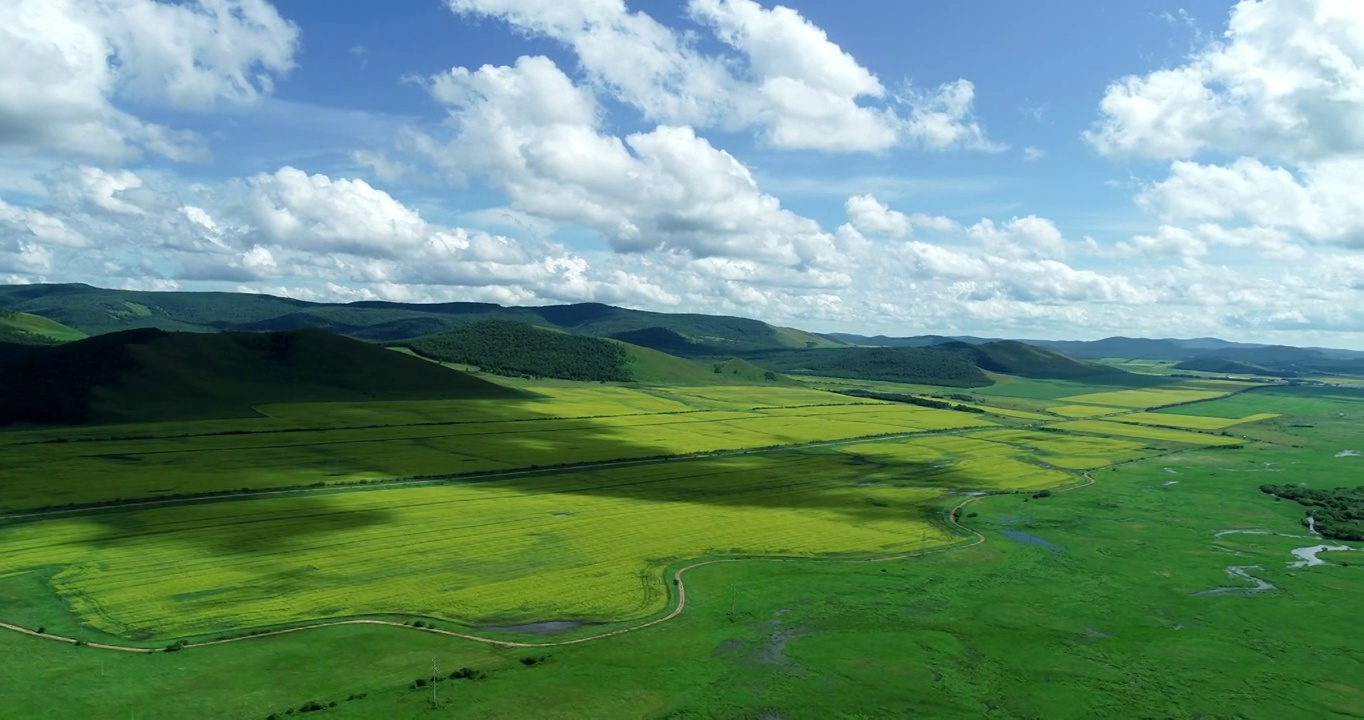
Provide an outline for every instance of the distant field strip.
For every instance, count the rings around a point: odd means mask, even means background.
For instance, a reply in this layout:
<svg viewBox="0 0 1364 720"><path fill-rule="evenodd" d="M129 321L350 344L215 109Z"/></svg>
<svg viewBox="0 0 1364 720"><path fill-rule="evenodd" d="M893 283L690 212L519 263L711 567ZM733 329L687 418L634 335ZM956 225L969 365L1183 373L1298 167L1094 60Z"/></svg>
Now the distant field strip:
<svg viewBox="0 0 1364 720"><path fill-rule="evenodd" d="M221 632L317 618L400 612L471 622L505 623L560 618L621 620L661 611L668 598L660 567L677 559L717 554L802 556L906 551L951 542L954 537L927 519L947 491L1031 489L1068 483L1071 476L1023 462L1024 452L1009 446L953 435L821 449L486 482L119 512L52 520L0 529L0 576L25 571L52 572L51 587L80 621L109 634L146 639Z"/></svg>
<svg viewBox="0 0 1364 720"><path fill-rule="evenodd" d="M1113 436L1138 438L1157 441L1206 446L1230 445L1242 442L1239 438L1227 437L1140 425L1098 420L1084 420L1058 423L1050 427L1077 432Z"/></svg>
<svg viewBox="0 0 1364 720"><path fill-rule="evenodd" d="M1049 412L1065 417L1074 418L1085 418L1108 415L1127 411L1127 408L1090 405L1063 405L1048 408Z"/></svg>
<svg viewBox="0 0 1364 720"><path fill-rule="evenodd" d="M1003 430L989 430L970 434L971 439L985 439L1008 444L1032 453L1036 461L1057 467L1075 470L1089 470L1143 457L1152 454L1144 443L1112 438L1007 429Z"/></svg>
<svg viewBox="0 0 1364 720"><path fill-rule="evenodd" d="M1310 386L1288 387L1281 386L1254 390L1218 400L1163 410L1159 414L1192 415L1237 419L1254 414L1275 413L1283 416L1332 414L1344 411L1357 412L1364 403L1364 390L1341 387L1314 387Z"/></svg>
<svg viewBox="0 0 1364 720"><path fill-rule="evenodd" d="M337 428L309 431L0 446L0 465L8 471L0 511L114 499L242 489L262 489L416 476L488 472L520 468L766 447L902 433L992 426L989 422L973 414L854 399L817 391L741 388L706 388L704 403L753 408L695 410L679 403L667 403L665 412L615 415L616 401L646 405L657 400L642 392L607 387L597 410L601 417L455 423L450 425ZM376 417L341 404L331 410L364 422ZM326 406L311 406L320 419L330 424ZM580 393L574 396L579 412L588 410ZM772 403L793 405L779 408L758 401L765 396ZM831 405L808 405L815 400L835 403Z"/></svg>
<svg viewBox="0 0 1364 720"><path fill-rule="evenodd" d="M1261 413L1240 418L1222 418L1191 415L1180 415L1144 412L1119 416L1111 419L1118 422L1152 425L1160 425L1193 430L1219 430L1238 425L1262 421L1279 417L1276 413Z"/></svg>
<svg viewBox="0 0 1364 720"><path fill-rule="evenodd" d="M1180 403L1189 403L1217 398L1225 395L1231 391L1183 389L1175 387L1163 387L1159 388L1113 391L1071 396L1062 398L1066 402L1113 406L1125 408L1147 408Z"/></svg>

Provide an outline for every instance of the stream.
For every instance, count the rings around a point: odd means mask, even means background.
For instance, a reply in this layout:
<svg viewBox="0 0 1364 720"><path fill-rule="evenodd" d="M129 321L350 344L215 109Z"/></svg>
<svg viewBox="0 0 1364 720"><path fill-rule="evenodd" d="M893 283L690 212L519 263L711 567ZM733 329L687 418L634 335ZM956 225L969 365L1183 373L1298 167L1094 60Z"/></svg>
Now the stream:
<svg viewBox="0 0 1364 720"><path fill-rule="evenodd" d="M1259 578L1249 575L1248 570L1263 570L1263 566L1257 565L1248 566L1230 566L1226 568L1226 572L1230 577L1252 583L1254 587L1221 587L1190 593L1194 596L1219 595L1233 593L1239 593L1250 595L1276 589L1275 586Z"/></svg>
<svg viewBox="0 0 1364 720"><path fill-rule="evenodd" d="M1318 553L1326 552L1349 551L1354 548L1342 545L1318 545L1316 546L1293 549L1292 554L1299 559L1290 563L1289 567L1293 569L1328 564L1318 557Z"/></svg>

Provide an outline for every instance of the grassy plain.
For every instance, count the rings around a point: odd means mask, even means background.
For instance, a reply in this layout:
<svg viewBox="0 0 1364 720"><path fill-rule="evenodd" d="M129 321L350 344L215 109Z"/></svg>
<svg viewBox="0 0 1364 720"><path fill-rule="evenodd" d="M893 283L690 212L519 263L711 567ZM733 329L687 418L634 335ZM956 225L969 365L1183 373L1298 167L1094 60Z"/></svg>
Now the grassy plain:
<svg viewBox="0 0 1364 720"><path fill-rule="evenodd" d="M1232 429L1254 440L1241 450L1187 450L1096 472L1098 484L1038 499L1025 495L988 496L971 504L964 522L986 533L984 545L886 563L744 561L702 567L687 574L688 610L673 621L608 640L535 651L496 649L399 628L335 628L166 654L129 657L0 632L0 708L24 708L24 718L113 717L265 717L313 700L338 702L327 718L785 718L789 720L866 717L1019 718L1226 718L1287 720L1364 717L1364 637L1352 599L1364 591L1364 568L1351 553L1325 553L1326 565L1292 569L1290 550L1317 543L1300 526L1301 509L1258 492L1260 482L1300 482L1323 487L1364 483L1356 457L1336 457L1341 449L1364 447L1357 420L1360 401L1297 389L1256 398L1261 411L1282 416ZM412 679L429 674L433 657L444 674L461 665L485 670L486 680L441 682L438 711L430 708L430 688L412 689ZM1251 585L1226 574L1231 566L1247 566L1276 589L1256 594L1194 595L1200 591ZM549 657L532 667L517 661L530 654ZM1242 396L1207 404L1245 402Z"/></svg>

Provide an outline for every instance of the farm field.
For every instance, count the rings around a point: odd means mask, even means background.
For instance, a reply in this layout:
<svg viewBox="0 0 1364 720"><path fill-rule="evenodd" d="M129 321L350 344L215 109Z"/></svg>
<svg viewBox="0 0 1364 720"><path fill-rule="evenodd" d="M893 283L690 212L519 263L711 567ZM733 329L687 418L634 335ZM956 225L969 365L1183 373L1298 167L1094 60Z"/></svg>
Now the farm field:
<svg viewBox="0 0 1364 720"><path fill-rule="evenodd" d="M1129 461L1154 454L1158 451L1144 443L1114 438L1008 429L984 431L972 434L971 439L1002 443L1028 451L1035 461L1056 467L1075 470L1089 470Z"/></svg>
<svg viewBox="0 0 1364 720"><path fill-rule="evenodd" d="M530 696L544 717L639 718L759 717L774 713L791 720L837 717L851 706L868 717L1043 717L1047 718L1234 717L1256 720L1357 717L1364 713L1364 664L1356 650L1364 640L1349 599L1364 591L1364 573L1349 551L1323 553L1324 565L1295 568L1293 550L1321 542L1304 533L1301 508L1258 492L1260 482L1301 482L1317 487L1362 483L1358 457L1339 454L1342 449L1364 449L1357 422L1360 401L1299 389L1258 399L1263 410L1282 416L1229 429L1255 440L1238 450L1188 449L1095 472L1097 484L1039 499L1022 493L987 496L973 502L962 522L986 535L984 544L878 564L813 560L732 562L701 567L687 573L687 611L669 622L602 641L540 649L495 648L403 628L340 627L139 657L0 632L0 661L0 704L34 709L30 717L267 717L315 700L338 703L325 718L522 718ZM920 445L983 442L1003 448L1112 439L1002 428L945 436L792 452L825 463L841 455L851 472L877 473L875 489L906 473L875 451L934 467L948 451ZM464 666L487 673L485 680L440 682L439 712L432 712L430 688L413 688L413 679L430 675L433 659L443 675ZM1274 588L1250 595L1252 583L1227 575L1241 565ZM37 596L9 582L3 604ZM140 513L120 513L125 535L136 534ZM445 489L423 488L351 494L360 497ZM3 530L37 532L46 522ZM519 661L530 655L547 658L531 667Z"/></svg>
<svg viewBox="0 0 1364 720"><path fill-rule="evenodd" d="M1124 390L1093 393L1065 397L1061 399L1071 403L1113 406L1124 408L1147 408L1180 403L1189 403L1217 398L1227 394L1231 389L1222 390L1214 389L1197 389L1179 386L1164 386L1166 387L1131 390Z"/></svg>
<svg viewBox="0 0 1364 720"><path fill-rule="evenodd" d="M1235 419L1261 413L1313 416L1324 412L1357 413L1364 409L1364 389L1346 387L1278 386L1258 389L1215 401L1189 406L1169 408L1158 411L1161 415L1184 415L1188 414Z"/></svg>
<svg viewBox="0 0 1364 720"><path fill-rule="evenodd" d="M1082 420L1064 422L1051 425L1056 429L1097 435L1136 438L1161 442L1201 446L1235 445L1242 442L1239 438L1163 428L1101 420Z"/></svg>
<svg viewBox="0 0 1364 720"><path fill-rule="evenodd" d="M1160 425L1193 430L1220 430L1243 424L1263 421L1279 417L1276 413L1259 413L1238 418L1209 417L1200 415L1183 415L1153 412L1143 412L1117 416L1111 419L1121 422L1149 425Z"/></svg>
<svg viewBox="0 0 1364 720"><path fill-rule="evenodd" d="M661 567L673 561L715 554L794 556L906 552L957 541L934 518L955 501L945 492L1028 490L1071 483L1071 476L1016 460L1020 452L1007 446L954 436L855 445L819 451L685 461L641 467L438 486L184 506L48 520L0 530L0 587L31 582L16 573L46 573L61 568L46 579L71 612L69 621L10 598L6 619L75 630L81 625L111 636L152 641L291 623L322 617L401 613L471 624L512 624L562 618L601 622L629 620L661 611L669 598Z"/></svg>
<svg viewBox="0 0 1364 720"><path fill-rule="evenodd" d="M0 511L191 493L352 483L418 476L484 473L532 467L735 450L885 435L992 426L987 420L972 414L875 401L798 388L717 388L642 390L609 387L593 390L546 388L546 402L498 408L476 400L472 409L445 402L423 409L420 403L381 403L378 409L349 404L268 407L274 421L286 420L292 427L260 430L256 420L239 420L236 426L213 424L211 432L195 434L192 424L157 425L109 430L106 439L60 443L63 436L54 431L0 433L0 463L9 469ZM313 417L323 429L306 429L297 423Z"/></svg>
<svg viewBox="0 0 1364 720"><path fill-rule="evenodd" d="M1129 411L1129 408L1110 407L1095 405L1061 405L1047 408L1048 412L1067 418L1086 418L1104 416Z"/></svg>
<svg viewBox="0 0 1364 720"><path fill-rule="evenodd" d="M976 408L998 417L1020 420L1042 421L1054 419L1037 411L1043 405L1037 402L996 396L980 397L970 394L983 388L976 388L969 391L965 389L895 382L813 376L793 376L813 387L834 392L847 391L867 391L894 394L901 394L942 399Z"/></svg>

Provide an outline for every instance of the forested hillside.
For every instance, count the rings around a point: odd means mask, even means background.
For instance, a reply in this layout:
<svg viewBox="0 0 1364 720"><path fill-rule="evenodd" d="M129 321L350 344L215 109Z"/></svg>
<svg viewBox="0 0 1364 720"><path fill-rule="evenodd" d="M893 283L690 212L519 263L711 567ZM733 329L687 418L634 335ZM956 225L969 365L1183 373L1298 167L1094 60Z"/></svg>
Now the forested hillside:
<svg viewBox="0 0 1364 720"><path fill-rule="evenodd" d="M256 405L281 403L384 400L408 400L522 397L518 392L424 360L315 329L278 333L169 333L154 329L140 329L102 335L54 347L0 344L0 425L19 423L66 424L186 420L257 416Z"/></svg>
<svg viewBox="0 0 1364 720"><path fill-rule="evenodd" d="M155 292L102 289L80 284L0 286L0 306L46 317L91 335L143 327L206 332L233 330L260 332L314 328L375 342L407 340L487 320L515 321L564 330L575 334L604 337L651 328L663 328L687 340L727 354L762 349L836 346L841 343L818 335L746 318L685 313L660 313L634 310L596 303L529 307L508 307L487 303L460 302L423 304L368 301L343 304L310 302L260 294L213 292Z"/></svg>
<svg viewBox="0 0 1364 720"><path fill-rule="evenodd" d="M772 371L796 375L801 374L963 387L979 387L989 385L993 382L962 353L935 347L920 348L871 348L817 349L798 351L779 351L751 354L745 358L757 365Z"/></svg>
<svg viewBox="0 0 1364 720"><path fill-rule="evenodd" d="M486 372L509 376L595 381L628 381L632 379L626 364L628 355L620 343L594 337L581 336L539 328L523 323L504 321L483 321L455 329L402 342L401 345L424 357L436 360L475 366Z"/></svg>

